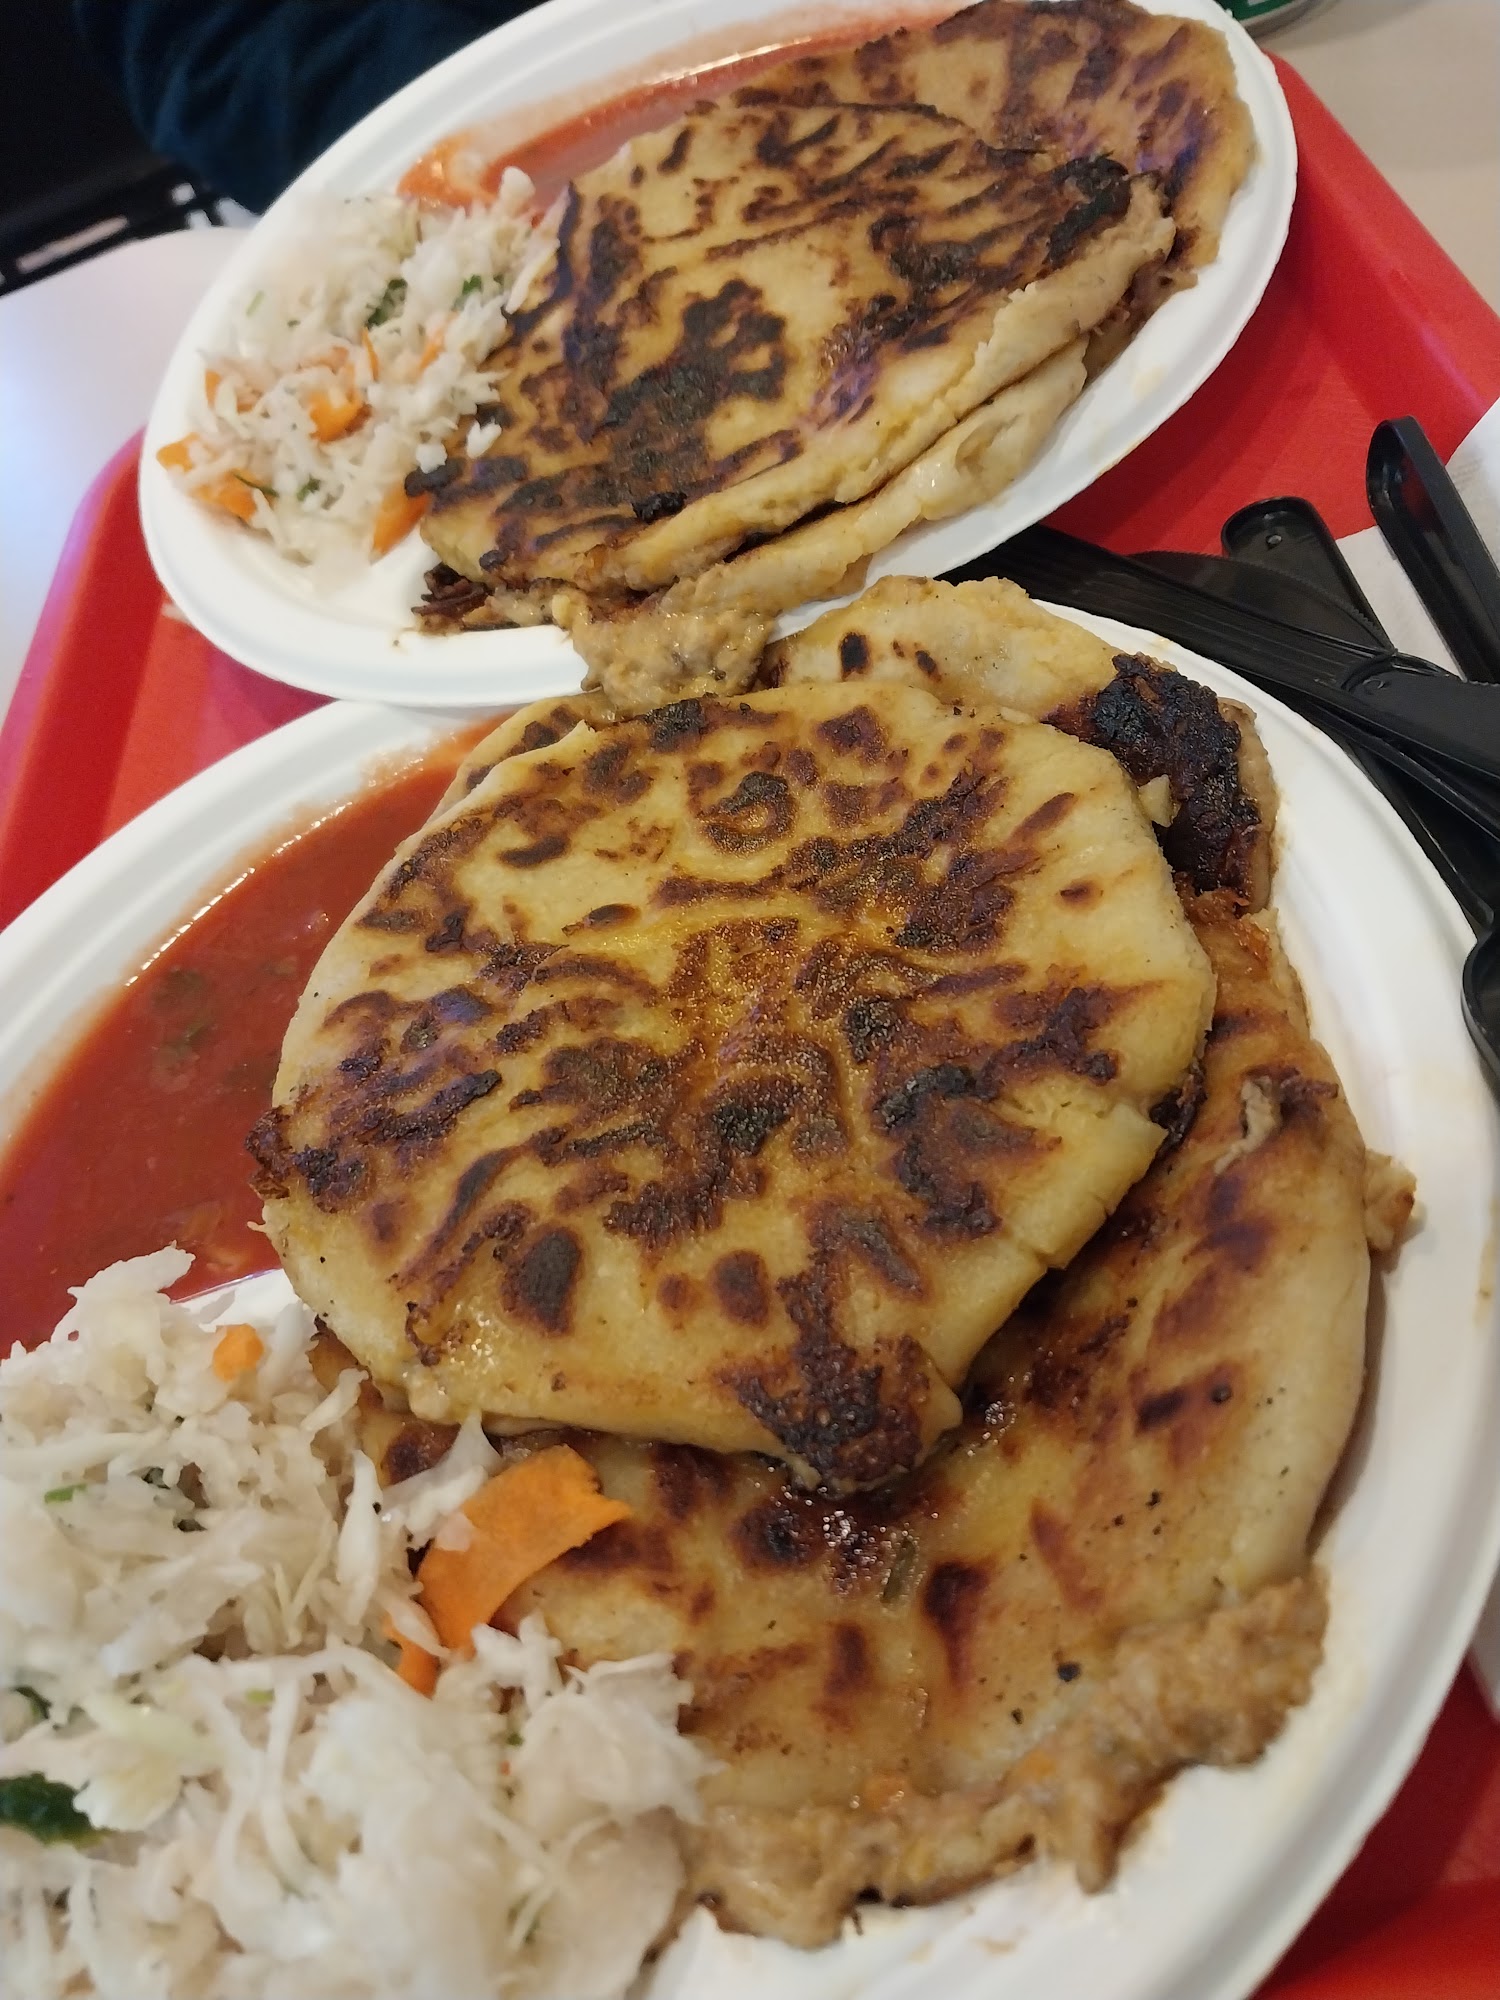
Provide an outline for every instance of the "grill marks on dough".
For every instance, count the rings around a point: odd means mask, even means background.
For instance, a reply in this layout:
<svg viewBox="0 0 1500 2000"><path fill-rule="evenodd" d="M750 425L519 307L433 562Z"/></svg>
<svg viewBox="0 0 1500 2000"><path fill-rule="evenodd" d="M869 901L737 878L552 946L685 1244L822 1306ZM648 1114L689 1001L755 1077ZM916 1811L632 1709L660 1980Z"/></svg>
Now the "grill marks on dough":
<svg viewBox="0 0 1500 2000"><path fill-rule="evenodd" d="M1257 1727L1236 1761L1258 1750L1306 1688L1305 1674L1264 1706L1281 1648L1250 1637L1209 1669L1194 1668L1195 1621L1229 1604L1254 1605L1306 1570L1308 1533L1356 1407L1363 1342L1364 1153L1325 1056L1310 1040L1267 931L1224 892L1191 905L1221 984L1196 1116L1067 1268L1039 1282L974 1361L963 1423L911 1474L852 1496L799 1493L779 1470L747 1455L724 1462L711 1486L665 1447L647 1453L619 1439L582 1441L607 1490L632 1503L642 1556L603 1573L566 1559L525 1586L510 1615L538 1614L584 1665L650 1644L672 1648L696 1693L686 1726L723 1767L709 1782L691 1879L737 1922L809 1943L828 1940L859 1893L886 1883L870 1852L912 1855L899 1893L917 1901L1009 1866L1034 1843L1107 1877L1117 1843L1155 1785L1121 1798L1119 1772L1134 1770L1144 1688L1187 1703L1178 1767ZM1158 1649L1149 1675L1127 1674L1121 1707L1097 1706L1123 1655L1147 1631ZM1290 1108L1242 1153L1251 1103L1273 1095ZM1008 1824L995 1809L1033 1778L1042 1808ZM1055 1730L1079 1728L1090 1754L1064 1767ZM829 1829L816 1847L786 1835L799 1814ZM1072 1831L1062 1843L1051 1811L1062 1796Z"/></svg>
<svg viewBox="0 0 1500 2000"><path fill-rule="evenodd" d="M841 479L887 448L878 413L889 404L898 433L902 395L960 382L1007 296L1063 266L1127 214L1133 179L1111 159L1066 160L1018 148L995 150L962 123L917 103L786 104L762 84L692 110L676 128L635 139L630 163L620 158L580 177L570 190L546 293L511 319L510 364L497 390L504 437L437 492L423 532L446 561L476 579L525 587L540 578L618 590L631 545L669 525L682 553L672 572L691 576L745 539L802 518L833 499ZM758 493L731 517L705 518L695 547L699 503L758 481ZM951 359L935 373L923 358L946 349Z"/></svg>
<svg viewBox="0 0 1500 2000"><path fill-rule="evenodd" d="M1009 728L961 724L921 690L883 688L870 698L839 689L678 704L599 736L587 730L500 760L389 867L318 972L291 1034L273 1109L252 1140L277 1240L341 1338L371 1351L357 1321L374 1317L385 1329L370 1364L432 1417L476 1404L498 1415L598 1424L617 1375L661 1433L780 1452L808 1478L864 1486L920 1459L955 1407L924 1337L973 1320L970 1353L1035 1272L1008 1236L1011 1189L1068 1180L1066 1145L1035 1107L1050 1082L1109 1094L1143 1014L1137 984L1037 968L1006 950L1011 925L1024 911L1053 910L1079 815L1101 840L1086 775L1101 776L1129 844L1136 821L1127 783L1103 760L1038 725L1024 725L1067 779L1047 786ZM616 1356L620 1314L642 1327L646 1345ZM1201 998L1189 977L1187 1043Z"/></svg>
<svg viewBox="0 0 1500 2000"><path fill-rule="evenodd" d="M1225 210L1254 150L1248 116L1237 96L1225 39L1205 23L1154 16L1117 0L1064 0L1062 5L1011 4L1011 0L982 0L936 25L896 31L856 48L790 62L791 94L809 103L858 92L872 102L926 102L968 123L993 144L1040 144L1073 154L1108 154L1158 178L1180 231L1169 275L1177 278L1214 255Z"/></svg>

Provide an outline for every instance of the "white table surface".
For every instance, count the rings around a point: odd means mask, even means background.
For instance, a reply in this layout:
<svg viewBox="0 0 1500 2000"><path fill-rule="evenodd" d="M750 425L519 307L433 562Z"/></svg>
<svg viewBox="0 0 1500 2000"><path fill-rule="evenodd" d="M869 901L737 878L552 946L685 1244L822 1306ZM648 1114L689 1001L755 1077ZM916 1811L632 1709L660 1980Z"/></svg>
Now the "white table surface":
<svg viewBox="0 0 1500 2000"><path fill-rule="evenodd" d="M146 421L156 382L184 321L239 239L238 230L188 230L126 246L0 299L0 711L8 703L72 517L99 468ZM1270 45L1293 62L1489 300L1500 309L1500 0L1323 0L1313 13L1272 37Z"/></svg>
<svg viewBox="0 0 1500 2000"><path fill-rule="evenodd" d="M244 234L236 229L189 229L126 245L0 298L0 711L8 704L74 514L98 471L145 422L161 374L186 318Z"/></svg>

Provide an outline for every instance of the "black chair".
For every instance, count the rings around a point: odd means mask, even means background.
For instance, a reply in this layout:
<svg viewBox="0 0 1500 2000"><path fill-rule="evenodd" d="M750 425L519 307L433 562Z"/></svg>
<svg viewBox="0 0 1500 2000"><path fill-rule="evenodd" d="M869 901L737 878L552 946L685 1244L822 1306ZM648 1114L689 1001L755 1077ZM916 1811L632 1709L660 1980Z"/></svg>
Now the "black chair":
<svg viewBox="0 0 1500 2000"><path fill-rule="evenodd" d="M219 198L179 165L154 153L137 131L121 98L92 64L73 27L66 0L4 0L0 7L0 295L121 243L189 226L195 217L220 222Z"/></svg>

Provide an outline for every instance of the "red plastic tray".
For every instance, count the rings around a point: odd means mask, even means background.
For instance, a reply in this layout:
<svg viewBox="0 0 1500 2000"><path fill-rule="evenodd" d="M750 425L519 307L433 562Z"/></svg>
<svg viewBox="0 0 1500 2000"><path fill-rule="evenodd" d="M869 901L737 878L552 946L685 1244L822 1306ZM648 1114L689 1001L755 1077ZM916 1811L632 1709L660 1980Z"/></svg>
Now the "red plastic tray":
<svg viewBox="0 0 1500 2000"><path fill-rule="evenodd" d="M1219 524L1239 505L1286 492L1311 497L1339 535L1371 525L1362 490L1365 447L1376 420L1415 413L1445 458L1500 395L1500 321L1299 78L1279 64L1300 144L1300 188L1285 255L1248 329L1220 368L1171 422L1057 516L1060 525L1119 549L1217 549ZM106 465L79 512L0 738L0 924L12 917L108 833L208 762L317 704L315 699L261 678L221 654L166 608L146 558L135 507L136 445ZM1466 1673L1456 1682L1419 1762L1355 1862L1264 1989L1261 2000L1500 2000L1500 1732Z"/></svg>

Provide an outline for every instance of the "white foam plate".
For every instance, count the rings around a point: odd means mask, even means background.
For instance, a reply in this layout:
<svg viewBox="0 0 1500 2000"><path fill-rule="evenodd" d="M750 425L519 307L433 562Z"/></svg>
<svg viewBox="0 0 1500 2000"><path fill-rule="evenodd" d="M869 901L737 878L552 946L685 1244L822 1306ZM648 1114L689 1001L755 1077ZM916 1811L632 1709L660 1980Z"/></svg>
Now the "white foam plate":
<svg viewBox="0 0 1500 2000"><path fill-rule="evenodd" d="M1495 1295L1497 1116L1460 1022L1458 978L1469 930L1390 809L1323 738L1272 700L1171 644L1101 620L1079 620L1112 640L1165 658L1254 708L1282 793L1275 903L1319 1033L1332 1052L1370 1145L1392 1152L1417 1174L1420 1222L1373 1307L1368 1396L1327 1515L1319 1552L1333 1587L1326 1654L1312 1697L1258 1764L1243 1772L1194 1770L1176 1779L1127 1850L1115 1887L1085 1898L1059 1868L1043 1867L928 1911L865 1913L863 1930L814 1955L718 1932L701 1912L667 1953L648 1984L652 2000L929 2000L1243 2000L1296 1934L1395 1792L1456 1672L1500 1548L1500 1352ZM452 726L442 714L337 703L291 724L213 766L116 834L0 935L0 1132L34 1099L59 1048L60 1026L114 992L156 944L276 835ZM275 1299L280 1277L257 1280L257 1307ZM129 1134L102 1133L100 1144L128 1145Z"/></svg>
<svg viewBox="0 0 1500 2000"><path fill-rule="evenodd" d="M941 0L886 1L823 0L814 14L773 12L783 0L548 0L415 80L344 136L276 201L206 295L176 349L152 411L140 473L140 507L148 550L165 588L195 625L229 655L277 679L334 696L419 704L518 702L577 688L582 664L564 636L552 627L438 635L420 631L411 613L433 557L415 534L351 583L330 592L256 536L193 502L155 461L155 449L190 430L206 351L218 347L232 308L257 290L259 275L304 228L311 196L389 190L408 166L448 132L513 114L518 134L540 130L630 82L852 18L868 29L873 12L911 21L954 11ZM941 575L1047 515L1131 451L1186 401L1228 351L1261 297L1284 243L1295 189L1295 139L1271 63L1213 0L1141 0L1149 9L1201 18L1226 34L1258 142L1258 157L1230 207L1219 257L1192 288L1174 296L1065 415L1035 464L995 501L910 532L873 561L869 574ZM812 605L782 625L791 630L817 613Z"/></svg>

